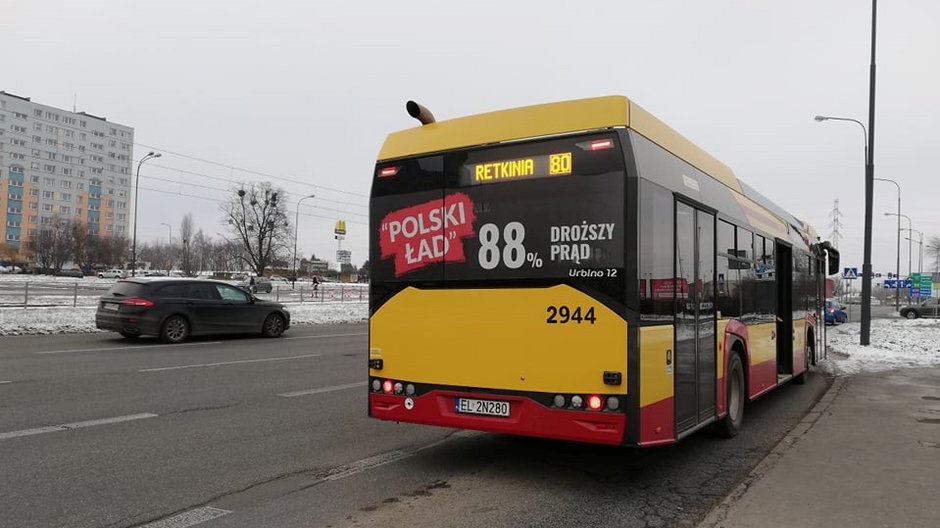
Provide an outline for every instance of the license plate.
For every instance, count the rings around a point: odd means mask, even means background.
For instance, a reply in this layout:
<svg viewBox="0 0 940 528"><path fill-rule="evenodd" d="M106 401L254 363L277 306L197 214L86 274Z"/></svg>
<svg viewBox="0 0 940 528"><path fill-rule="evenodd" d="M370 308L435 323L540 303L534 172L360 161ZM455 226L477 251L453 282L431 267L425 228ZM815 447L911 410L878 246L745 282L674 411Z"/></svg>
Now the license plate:
<svg viewBox="0 0 940 528"><path fill-rule="evenodd" d="M115 303L104 303L102 307L105 310L114 311L118 311L120 305Z"/></svg>
<svg viewBox="0 0 940 528"><path fill-rule="evenodd" d="M462 413L484 415L491 416L510 417L509 402L501 401L485 400L465 398L456 398L455 403L455 412Z"/></svg>

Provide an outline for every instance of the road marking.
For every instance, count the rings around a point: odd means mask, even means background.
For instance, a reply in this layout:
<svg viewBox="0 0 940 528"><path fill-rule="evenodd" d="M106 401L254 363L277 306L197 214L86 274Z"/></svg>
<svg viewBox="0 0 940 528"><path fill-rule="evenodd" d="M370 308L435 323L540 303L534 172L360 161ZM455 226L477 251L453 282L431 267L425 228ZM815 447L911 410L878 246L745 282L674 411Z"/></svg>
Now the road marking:
<svg viewBox="0 0 940 528"><path fill-rule="evenodd" d="M250 363L269 362L318 357L322 354L311 354L292 356L254 359L212 363L195 364L155 368L141 369L137 372L153 372L174 370L209 367Z"/></svg>
<svg viewBox="0 0 940 528"><path fill-rule="evenodd" d="M323 338L336 337L340 337L359 336L368 335L367 331L360 333L338 334L315 335L307 336L296 336L288 337L282 338L286 340L300 339Z"/></svg>
<svg viewBox="0 0 940 528"><path fill-rule="evenodd" d="M231 511L212 507L200 507L171 517L143 525L141 528L184 528L196 525L231 513Z"/></svg>
<svg viewBox="0 0 940 528"><path fill-rule="evenodd" d="M358 382L340 385L307 390L297 391L278 394L278 396L289 398L294 397L316 394L331 392L366 386L367 382L363 380L362 382Z"/></svg>
<svg viewBox="0 0 940 528"><path fill-rule="evenodd" d="M14 382L12 381L0 381L0 385L5 384L9 384Z"/></svg>
<svg viewBox="0 0 940 528"><path fill-rule="evenodd" d="M143 349L147 348L151 349L172 347L195 346L199 346L221 344L221 340L214 342L202 342L177 344L155 345L145 345L118 347L93 348L87 349L78 349L62 350L44 351L34 352L38 355L51 354L59 354L79 352L105 351L116 350L120 350Z"/></svg>
<svg viewBox="0 0 940 528"><path fill-rule="evenodd" d="M125 422L156 417L160 415L149 413L141 413L137 414L77 422L51 426L0 433L0 440L8 439L52 432L64 431L102 425Z"/></svg>

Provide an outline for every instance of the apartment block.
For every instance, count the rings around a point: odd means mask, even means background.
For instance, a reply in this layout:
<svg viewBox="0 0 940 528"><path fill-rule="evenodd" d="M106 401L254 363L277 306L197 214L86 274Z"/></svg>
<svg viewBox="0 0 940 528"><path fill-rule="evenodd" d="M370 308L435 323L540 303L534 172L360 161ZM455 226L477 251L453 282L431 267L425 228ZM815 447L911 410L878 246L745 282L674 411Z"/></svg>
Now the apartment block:
<svg viewBox="0 0 940 528"><path fill-rule="evenodd" d="M105 118L84 112L75 112L33 102L28 98L0 91L0 244L27 249L29 240L58 219L78 221L87 225L89 232L101 236L128 235L130 228L134 131L131 127L111 122Z"/></svg>

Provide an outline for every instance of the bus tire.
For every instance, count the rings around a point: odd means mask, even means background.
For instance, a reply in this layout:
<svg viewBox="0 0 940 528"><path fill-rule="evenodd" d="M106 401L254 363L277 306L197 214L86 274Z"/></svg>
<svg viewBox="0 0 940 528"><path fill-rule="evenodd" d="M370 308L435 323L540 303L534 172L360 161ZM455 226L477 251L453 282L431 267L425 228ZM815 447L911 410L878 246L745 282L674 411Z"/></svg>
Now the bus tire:
<svg viewBox="0 0 940 528"><path fill-rule="evenodd" d="M740 353L735 353L730 357L726 378L726 402L727 412L725 416L718 424L718 430L721 435L727 438L731 438L737 435L743 423L744 405L746 397L744 374Z"/></svg>

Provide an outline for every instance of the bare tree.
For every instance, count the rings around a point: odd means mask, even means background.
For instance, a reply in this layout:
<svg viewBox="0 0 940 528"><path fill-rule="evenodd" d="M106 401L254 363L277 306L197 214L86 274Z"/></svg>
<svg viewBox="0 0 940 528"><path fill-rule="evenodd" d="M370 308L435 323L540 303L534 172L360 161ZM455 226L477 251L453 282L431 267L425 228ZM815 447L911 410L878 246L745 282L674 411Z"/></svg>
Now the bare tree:
<svg viewBox="0 0 940 528"><path fill-rule="evenodd" d="M193 275L194 267L191 256L191 251L190 247L193 241L194 227L194 223L192 213L187 213L181 221L180 228L180 235L182 244L181 267L184 274L188 276Z"/></svg>
<svg viewBox="0 0 940 528"><path fill-rule="evenodd" d="M129 242L126 237L117 235L113 236L99 236L90 237L89 252L89 260L94 263L109 268L123 268L126 260L129 249Z"/></svg>
<svg viewBox="0 0 940 528"><path fill-rule="evenodd" d="M30 240L31 248L34 252L36 260L40 267L47 272L54 272L60 270L73 254L73 235L71 222L62 219L56 216L52 218L51 222L42 228L37 235Z"/></svg>
<svg viewBox="0 0 940 528"><path fill-rule="evenodd" d="M82 269L86 270L91 267L90 256L90 240L92 237L87 228L87 224L80 222L70 222L72 246L71 250L73 262Z"/></svg>
<svg viewBox="0 0 940 528"><path fill-rule="evenodd" d="M268 182L245 185L235 190L232 198L220 205L227 227L243 249L242 257L247 265L258 275L263 274L264 270L276 257L278 252L284 250L290 237L290 225L287 217L283 191L274 187Z"/></svg>
<svg viewBox="0 0 940 528"><path fill-rule="evenodd" d="M929 237L929 239L925 249L928 256L934 259L934 272L940 272L940 236L934 235Z"/></svg>

